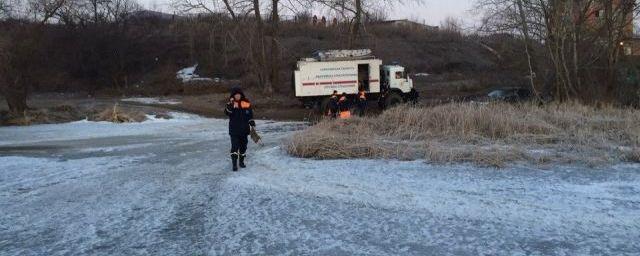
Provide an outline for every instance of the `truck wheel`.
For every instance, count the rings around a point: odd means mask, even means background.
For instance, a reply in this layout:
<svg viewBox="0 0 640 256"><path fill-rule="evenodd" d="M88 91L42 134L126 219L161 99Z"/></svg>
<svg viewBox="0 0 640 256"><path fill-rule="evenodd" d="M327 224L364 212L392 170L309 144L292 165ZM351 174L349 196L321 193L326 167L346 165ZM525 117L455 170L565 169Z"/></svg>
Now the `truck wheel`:
<svg viewBox="0 0 640 256"><path fill-rule="evenodd" d="M385 108L389 108L404 102L403 98L397 93L393 92L386 96L385 101Z"/></svg>
<svg viewBox="0 0 640 256"><path fill-rule="evenodd" d="M378 99L377 104L378 102L378 107L382 110L386 109L385 108L385 98L382 97Z"/></svg>
<svg viewBox="0 0 640 256"><path fill-rule="evenodd" d="M316 107L317 106L317 102L310 100L306 100L304 101L303 102L303 106L307 109L312 109Z"/></svg>

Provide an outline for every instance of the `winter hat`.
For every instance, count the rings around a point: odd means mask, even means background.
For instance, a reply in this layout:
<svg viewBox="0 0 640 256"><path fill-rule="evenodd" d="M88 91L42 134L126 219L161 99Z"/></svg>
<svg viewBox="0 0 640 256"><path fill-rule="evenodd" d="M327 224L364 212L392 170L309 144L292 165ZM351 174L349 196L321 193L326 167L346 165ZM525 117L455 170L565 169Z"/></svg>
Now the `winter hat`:
<svg viewBox="0 0 640 256"><path fill-rule="evenodd" d="M237 87L233 87L231 90L231 92L230 97L234 97L234 95L239 94L241 95L241 98L245 98L245 96L241 88Z"/></svg>

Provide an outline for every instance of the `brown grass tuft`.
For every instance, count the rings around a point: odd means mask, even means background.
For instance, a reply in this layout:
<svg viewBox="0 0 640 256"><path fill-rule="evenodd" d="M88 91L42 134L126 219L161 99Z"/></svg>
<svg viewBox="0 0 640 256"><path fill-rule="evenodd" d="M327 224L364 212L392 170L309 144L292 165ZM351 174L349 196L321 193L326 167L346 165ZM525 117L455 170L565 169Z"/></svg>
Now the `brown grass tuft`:
<svg viewBox="0 0 640 256"><path fill-rule="evenodd" d="M433 107L416 107L402 106L391 109L376 117L345 120L325 120L295 135L285 143L286 149L293 156L325 159L346 158L375 158L424 159L437 163L471 162L483 166L502 167L511 162L527 162L539 164L578 162L587 164L612 161L610 155L619 153L614 149L621 146L636 148L640 145L640 111L603 106L596 108L575 103L553 104L546 105L491 103L487 104L469 103L452 103Z"/></svg>
<svg viewBox="0 0 640 256"><path fill-rule="evenodd" d="M118 104L114 104L114 107L109 107L90 118L91 121L104 121L116 123L139 122L145 121L147 116L143 113L138 111L126 111L118 107Z"/></svg>

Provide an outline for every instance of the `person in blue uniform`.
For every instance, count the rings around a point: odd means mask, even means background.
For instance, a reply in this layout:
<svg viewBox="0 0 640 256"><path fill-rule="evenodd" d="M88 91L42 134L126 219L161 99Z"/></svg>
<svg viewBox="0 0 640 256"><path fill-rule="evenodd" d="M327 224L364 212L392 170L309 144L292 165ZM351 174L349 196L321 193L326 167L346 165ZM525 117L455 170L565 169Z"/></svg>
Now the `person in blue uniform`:
<svg viewBox="0 0 640 256"><path fill-rule="evenodd" d="M229 133L231 141L231 147L232 171L238 171L238 165L241 169L246 167L245 162L248 140L248 136L253 128L255 130L255 123L253 119L253 110L250 101L245 96L240 88L233 88L231 94L229 101L226 105L224 112L229 118Z"/></svg>

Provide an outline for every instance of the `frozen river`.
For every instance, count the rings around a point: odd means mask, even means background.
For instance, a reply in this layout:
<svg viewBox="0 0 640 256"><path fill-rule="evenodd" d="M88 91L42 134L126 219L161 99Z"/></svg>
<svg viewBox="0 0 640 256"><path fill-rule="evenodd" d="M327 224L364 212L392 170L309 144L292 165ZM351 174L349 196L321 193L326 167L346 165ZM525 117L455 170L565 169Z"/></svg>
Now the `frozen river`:
<svg viewBox="0 0 640 256"><path fill-rule="evenodd" d="M175 119L120 125L85 121L66 124L0 128L0 255L347 255L640 255L640 165L620 165L597 169L566 167L544 170L527 168L481 169L465 166L434 166L419 161L407 162L375 160L337 161L304 160L288 157L279 148L281 141L304 124L260 121L258 126L265 140L263 147L250 143L248 168L236 173L231 173L228 154L229 142L225 120L209 119L177 113Z"/></svg>

